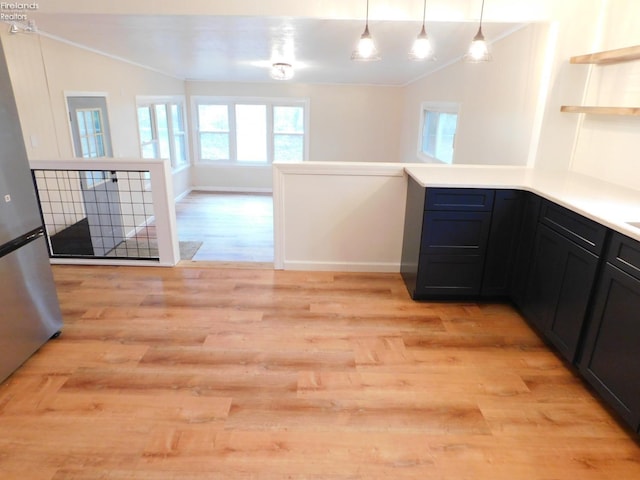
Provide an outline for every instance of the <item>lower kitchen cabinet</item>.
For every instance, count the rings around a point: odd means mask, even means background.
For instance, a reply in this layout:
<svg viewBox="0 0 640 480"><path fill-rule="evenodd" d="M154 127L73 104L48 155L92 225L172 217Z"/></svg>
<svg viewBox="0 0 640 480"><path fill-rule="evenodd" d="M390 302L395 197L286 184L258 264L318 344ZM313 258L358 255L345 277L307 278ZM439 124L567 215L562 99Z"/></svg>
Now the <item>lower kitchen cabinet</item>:
<svg viewBox="0 0 640 480"><path fill-rule="evenodd" d="M609 262L605 266L595 297L594 307L590 319L581 359L579 363L580 371L584 377L635 431L640 431L640 275L628 273L610 263L616 260L608 257ZM640 243L628 239L625 243L628 252L636 251L635 257L640 259ZM624 267L628 270L633 270L634 264L625 261Z"/></svg>
<svg viewBox="0 0 640 480"><path fill-rule="evenodd" d="M510 286L510 297L514 304L522 310L525 302L526 289L529 281L529 277L535 243L535 238L538 225L538 220L542 203L542 199L537 195L529 192L519 192L522 194L519 221L516 216L516 225L518 225L518 231L516 239L516 248L513 261L513 268Z"/></svg>
<svg viewBox="0 0 640 480"><path fill-rule="evenodd" d="M412 298L418 299L474 298L483 297L507 297L510 289L510 281L518 237L522 192L513 190L432 188L421 187L409 178L405 219L401 272Z"/></svg>
<svg viewBox="0 0 640 480"><path fill-rule="evenodd" d="M524 206L525 192L514 190L496 190L495 195L489 236L480 293L482 297L506 297L510 294L512 276L519 239L520 229L520 220Z"/></svg>
<svg viewBox="0 0 640 480"><path fill-rule="evenodd" d="M536 237L532 266L529 277L529 283L523 310L526 318L537 327L546 338L551 341L561 354L570 362L574 361L599 263L598 256L586 250L544 225L539 225Z"/></svg>

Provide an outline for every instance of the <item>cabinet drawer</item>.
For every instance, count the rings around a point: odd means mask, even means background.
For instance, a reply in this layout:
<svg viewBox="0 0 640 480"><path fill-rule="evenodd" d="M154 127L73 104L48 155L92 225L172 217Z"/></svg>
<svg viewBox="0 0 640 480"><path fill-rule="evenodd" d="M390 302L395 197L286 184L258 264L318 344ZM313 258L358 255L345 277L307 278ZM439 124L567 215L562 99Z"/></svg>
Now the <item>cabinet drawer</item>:
<svg viewBox="0 0 640 480"><path fill-rule="evenodd" d="M542 207L540 217L540 221L572 241L584 248L598 255L602 252L607 231L607 228L597 223L565 208L544 200Z"/></svg>
<svg viewBox="0 0 640 480"><path fill-rule="evenodd" d="M456 188L427 188L425 207L426 210L452 210L475 211L491 211L493 207L494 190L490 189Z"/></svg>
<svg viewBox="0 0 640 480"><path fill-rule="evenodd" d="M640 242L636 241L618 233L614 233L608 252L607 261L627 273L640 280Z"/></svg>
<svg viewBox="0 0 640 480"><path fill-rule="evenodd" d="M424 296L444 298L449 297L473 297L479 294L482 277L483 265L483 257L476 255L421 255L416 286L416 297Z"/></svg>
<svg viewBox="0 0 640 480"><path fill-rule="evenodd" d="M486 248L491 218L491 212L463 212L431 211L425 213L423 223L421 253L426 254L483 254Z"/></svg>

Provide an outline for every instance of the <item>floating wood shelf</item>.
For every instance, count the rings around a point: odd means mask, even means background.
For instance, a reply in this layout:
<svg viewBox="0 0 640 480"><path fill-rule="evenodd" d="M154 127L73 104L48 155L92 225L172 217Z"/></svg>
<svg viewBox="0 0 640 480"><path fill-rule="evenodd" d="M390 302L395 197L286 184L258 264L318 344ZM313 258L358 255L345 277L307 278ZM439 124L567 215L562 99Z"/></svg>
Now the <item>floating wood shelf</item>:
<svg viewBox="0 0 640 480"><path fill-rule="evenodd" d="M640 116L640 107L616 107L594 106L561 106L561 112L568 113L583 113L590 114L611 115Z"/></svg>
<svg viewBox="0 0 640 480"><path fill-rule="evenodd" d="M598 64L602 65L626 62L636 60L640 60L640 45L606 51L571 57L570 59L570 63L575 64Z"/></svg>

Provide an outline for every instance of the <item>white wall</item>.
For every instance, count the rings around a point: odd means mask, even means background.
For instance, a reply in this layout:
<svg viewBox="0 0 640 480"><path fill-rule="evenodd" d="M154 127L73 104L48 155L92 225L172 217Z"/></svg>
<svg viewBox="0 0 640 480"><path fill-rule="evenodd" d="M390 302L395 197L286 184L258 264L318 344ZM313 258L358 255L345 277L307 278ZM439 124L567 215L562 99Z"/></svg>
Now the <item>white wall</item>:
<svg viewBox="0 0 640 480"><path fill-rule="evenodd" d="M569 57L594 51L597 39L602 10L603 0L565 0L561 2L556 2L557 6L552 13L551 20L557 36L555 44L548 59L551 70L544 114L537 146L536 168L565 171L570 168L575 140L579 127L579 119L577 115L560 112L561 105L578 105L582 102L587 71L579 66L569 64Z"/></svg>
<svg viewBox="0 0 640 480"><path fill-rule="evenodd" d="M397 163L387 164L375 164L324 162L317 163L306 162L295 164L280 164L274 166L274 207L275 267L279 269L354 271L399 271L401 258L407 182L403 166Z"/></svg>
<svg viewBox="0 0 640 480"><path fill-rule="evenodd" d="M331 85L286 84L187 82L188 95L200 95L242 97L302 98L309 99L310 116L309 125L310 132L309 161L344 161L395 162L399 146L402 88L392 87ZM192 182L196 186L231 188L244 187L255 190L271 190L271 167L248 167L220 166L201 164L193 167ZM195 119L191 115L191 125L195 125Z"/></svg>
<svg viewBox="0 0 640 480"><path fill-rule="evenodd" d="M470 64L459 61L407 86L405 90L402 137L400 155L402 162L419 162L417 152L420 135L419 129L420 123L421 103L427 101L443 101L460 103L454 158L454 164L526 165L528 157L537 105L537 100L542 80L541 76L548 31L548 24L532 24L492 44L493 61L485 64Z"/></svg>
<svg viewBox="0 0 640 480"><path fill-rule="evenodd" d="M640 117L585 115L579 117L579 130L576 138L575 151L570 168L574 171L640 190L640 163L638 159L638 145L640 145ZM584 104L591 105L639 107L640 103L640 60L626 63L604 66L572 65L573 68L592 74L587 78ZM604 21L600 41L595 49L599 51L620 48L640 44L640 3L636 0L610 0L603 15ZM590 52L575 52L578 54Z"/></svg>

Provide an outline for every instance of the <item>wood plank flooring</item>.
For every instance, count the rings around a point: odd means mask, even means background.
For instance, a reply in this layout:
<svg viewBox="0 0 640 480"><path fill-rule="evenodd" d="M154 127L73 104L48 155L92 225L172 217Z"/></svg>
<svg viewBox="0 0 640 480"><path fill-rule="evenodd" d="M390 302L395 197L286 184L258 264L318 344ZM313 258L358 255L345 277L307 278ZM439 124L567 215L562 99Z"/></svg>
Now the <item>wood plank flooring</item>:
<svg viewBox="0 0 640 480"><path fill-rule="evenodd" d="M202 241L202 245L193 258L193 261L237 262L273 263L274 252L273 237L273 202L271 194L218 193L198 191L193 191L176 204L176 215L178 235L180 241Z"/></svg>
<svg viewBox="0 0 640 480"><path fill-rule="evenodd" d="M197 267L197 263L189 267L161 268L54 266L54 272L66 324L61 337L48 343L0 387L0 478L4 480L327 479L592 480L640 478L640 445L541 341L509 305L411 302L398 274L307 272Z"/></svg>

